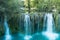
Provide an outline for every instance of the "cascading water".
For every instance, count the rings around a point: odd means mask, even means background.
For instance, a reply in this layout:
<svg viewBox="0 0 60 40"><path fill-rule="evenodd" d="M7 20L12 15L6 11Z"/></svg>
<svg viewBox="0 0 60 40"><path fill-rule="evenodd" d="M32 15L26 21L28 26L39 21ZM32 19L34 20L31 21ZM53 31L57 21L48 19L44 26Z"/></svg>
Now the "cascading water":
<svg viewBox="0 0 60 40"><path fill-rule="evenodd" d="M47 17L47 32L52 32L53 30L52 25L53 27L53 21L52 14L48 14L46 15Z"/></svg>
<svg viewBox="0 0 60 40"><path fill-rule="evenodd" d="M46 36L49 40L55 40L58 36L58 34L54 33L53 32L53 23L54 25L53 20L53 15L50 13L49 13L45 15L46 18L44 20L47 18L47 30L44 32L41 33Z"/></svg>
<svg viewBox="0 0 60 40"><path fill-rule="evenodd" d="M39 24L40 18L39 20L39 15L38 14L34 15L36 16L36 22L37 26L36 24L37 29L36 27L37 31L36 33L38 36L39 32L39 28L40 28Z"/></svg>
<svg viewBox="0 0 60 40"><path fill-rule="evenodd" d="M25 17L24 22L25 20L25 25L24 23L25 29L25 35L24 39L27 40L28 40L33 37L30 35L31 30L30 26L31 28L30 23L30 18L29 14L26 14Z"/></svg>
<svg viewBox="0 0 60 40"><path fill-rule="evenodd" d="M4 25L6 29L5 36L5 40L11 40L11 36L9 32L9 28L6 17L4 20Z"/></svg>

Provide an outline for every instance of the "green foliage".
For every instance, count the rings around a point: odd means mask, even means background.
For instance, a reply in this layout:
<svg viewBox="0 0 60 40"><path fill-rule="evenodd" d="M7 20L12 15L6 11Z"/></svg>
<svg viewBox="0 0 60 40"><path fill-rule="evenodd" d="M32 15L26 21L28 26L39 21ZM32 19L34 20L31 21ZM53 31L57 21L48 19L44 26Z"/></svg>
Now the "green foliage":
<svg viewBox="0 0 60 40"><path fill-rule="evenodd" d="M34 0L32 4L30 5L33 5L33 9L34 7L38 9L35 9L39 11L42 12L40 11L45 12L52 12L53 9L57 9L59 12L60 8L60 0ZM54 6L55 6L55 7L54 8Z"/></svg>

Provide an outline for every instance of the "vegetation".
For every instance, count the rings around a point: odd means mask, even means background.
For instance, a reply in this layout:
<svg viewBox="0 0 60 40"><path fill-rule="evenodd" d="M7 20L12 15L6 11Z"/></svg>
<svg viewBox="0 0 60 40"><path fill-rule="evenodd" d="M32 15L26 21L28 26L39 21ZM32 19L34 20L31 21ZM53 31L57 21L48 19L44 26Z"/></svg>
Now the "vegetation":
<svg viewBox="0 0 60 40"><path fill-rule="evenodd" d="M19 28L19 26L22 26L24 23L21 22L24 22L24 14L23 17L21 15L22 15L22 13L25 14L27 12L31 14L31 19L32 19L32 21L34 20L33 18L32 15L35 15L34 13L39 14L40 19L41 18L40 22L41 22L40 26L43 26L43 21L42 20L43 20L43 18L42 15L44 15L44 14L49 12L53 13L54 16L54 20L55 20L55 25L57 29L56 31L60 32L60 30L58 28L60 28L60 26L58 22L59 19L60 17L58 16L60 14L60 0L25 0L25 1L21 1L21 0L0 0L0 19L3 20L2 22L0 21L1 22L0 25L1 25L1 23L2 23L3 26L3 23L4 23L4 19L6 15L8 20L8 24L9 24L10 28L11 29L12 33L16 32L16 31L24 33L24 31L22 31L22 29L23 27L21 27ZM4 34L4 28L1 26L2 28L0 29L0 36L2 32ZM19 21L23 24L19 25ZM37 18L35 19L36 22ZM21 17L23 18L21 19ZM41 31L43 30L41 29ZM3 30L3 32L1 30ZM33 25L34 26L35 24ZM43 27L40 27L43 28ZM12 22L14 22L12 23ZM37 12L37 13L36 12ZM35 16L36 17L36 16ZM1 18L2 18L2 19ZM20 18L20 19L19 19ZM21 19L21 20L20 20ZM14 29L13 29L14 28ZM21 29L21 30L20 29ZM13 30L13 31L12 30Z"/></svg>

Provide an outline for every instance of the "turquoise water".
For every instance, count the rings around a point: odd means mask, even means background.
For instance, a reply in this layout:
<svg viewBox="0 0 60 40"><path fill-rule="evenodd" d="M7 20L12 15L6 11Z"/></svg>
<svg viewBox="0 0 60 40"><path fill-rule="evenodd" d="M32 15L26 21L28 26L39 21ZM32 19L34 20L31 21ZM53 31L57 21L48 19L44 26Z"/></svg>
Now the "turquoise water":
<svg viewBox="0 0 60 40"><path fill-rule="evenodd" d="M39 34L36 34L32 35L32 38L28 40L50 40L45 36L43 36L40 32ZM12 34L11 39L12 40L25 40L23 35L17 34ZM0 39L1 40L5 40L5 36L1 36ZM59 37L55 40L60 40L60 35Z"/></svg>

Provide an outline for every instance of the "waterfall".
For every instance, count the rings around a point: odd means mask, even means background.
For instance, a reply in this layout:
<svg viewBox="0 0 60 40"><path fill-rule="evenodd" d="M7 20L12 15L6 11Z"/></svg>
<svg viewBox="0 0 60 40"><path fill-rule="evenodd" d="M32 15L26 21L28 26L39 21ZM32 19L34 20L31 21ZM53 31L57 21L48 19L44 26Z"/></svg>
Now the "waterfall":
<svg viewBox="0 0 60 40"><path fill-rule="evenodd" d="M6 39L4 40L10 40L11 38L11 36L9 32L9 28L6 17L4 20L4 24L6 31L5 30L5 35Z"/></svg>
<svg viewBox="0 0 60 40"><path fill-rule="evenodd" d="M29 15L25 15L25 29L26 35L29 35L29 29L30 25L29 27L30 23L30 19Z"/></svg>
<svg viewBox="0 0 60 40"><path fill-rule="evenodd" d="M36 16L36 20L35 18L36 22L37 26L36 24L37 29L37 35L39 32L39 15L38 14L34 15Z"/></svg>
<svg viewBox="0 0 60 40"><path fill-rule="evenodd" d="M25 29L25 35L24 39L26 40L30 40L28 39L32 38L30 34L31 30L30 22L30 18L29 14L26 14L25 17L24 21L26 22L24 23Z"/></svg>
<svg viewBox="0 0 60 40"><path fill-rule="evenodd" d="M35 14L36 18L35 21L36 19L36 30L37 28L36 32L37 30L36 34L38 35L40 30L40 25L39 27L40 23L39 25L40 21L39 16L38 14Z"/></svg>
<svg viewBox="0 0 60 40"><path fill-rule="evenodd" d="M47 13L49 14L45 14L45 18L47 18L47 22L45 23L47 23L46 26L47 24L46 29L48 29L44 32L41 33L46 36L49 40L56 40L54 39L58 38L58 34L53 32L53 26L54 28L53 24L54 26L53 20L54 22L52 13ZM44 18L44 20L45 20L45 19Z"/></svg>
<svg viewBox="0 0 60 40"><path fill-rule="evenodd" d="M53 19L52 14L48 14L46 15L47 17L47 30L48 32L52 32L53 30L52 25L53 27Z"/></svg>

